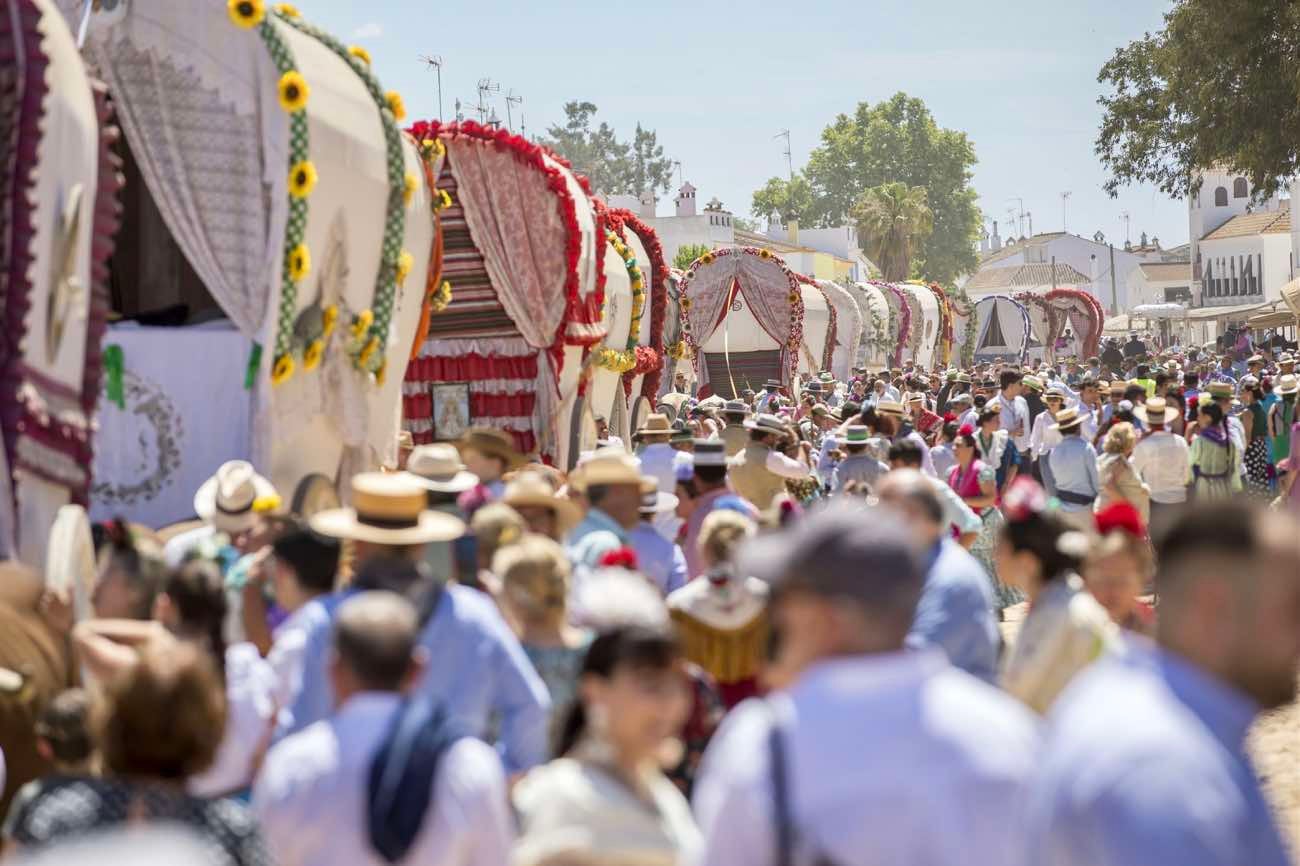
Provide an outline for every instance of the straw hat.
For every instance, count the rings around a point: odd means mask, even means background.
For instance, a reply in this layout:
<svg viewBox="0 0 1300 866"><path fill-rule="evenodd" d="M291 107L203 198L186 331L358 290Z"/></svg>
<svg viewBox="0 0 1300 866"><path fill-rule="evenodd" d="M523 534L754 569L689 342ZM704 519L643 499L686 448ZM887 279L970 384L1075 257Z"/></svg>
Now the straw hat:
<svg viewBox="0 0 1300 866"><path fill-rule="evenodd" d="M468 471L462 462L455 446L448 443L436 443L415 448L408 459L407 467L408 475L428 490L446 493L460 493L475 487L479 482L478 477Z"/></svg>
<svg viewBox="0 0 1300 866"><path fill-rule="evenodd" d="M956 394L951 395L948 400L948 404L973 404L973 396L968 392L961 392Z"/></svg>
<svg viewBox="0 0 1300 866"><path fill-rule="evenodd" d="M639 511L640 515L651 515L674 511L679 503L679 499L676 495L657 490L643 494Z"/></svg>
<svg viewBox="0 0 1300 866"><path fill-rule="evenodd" d="M762 413L744 422L744 427L747 429L782 435L788 432L784 423L778 416L768 413Z"/></svg>
<svg viewBox="0 0 1300 866"><path fill-rule="evenodd" d="M863 425L850 425L845 430L845 437L844 441L849 444L866 444L869 440L869 432L867 427Z"/></svg>
<svg viewBox="0 0 1300 866"><path fill-rule="evenodd" d="M244 460L234 460L221 465L215 474L198 488L193 501L195 513L219 531L232 535L247 531L253 527L257 514L274 510L280 505L280 498L273 484L255 471L253 465Z"/></svg>
<svg viewBox="0 0 1300 866"><path fill-rule="evenodd" d="M1065 387L1062 383L1054 382L1045 389L1044 400L1055 399L1065 401L1068 395Z"/></svg>
<svg viewBox="0 0 1300 866"><path fill-rule="evenodd" d="M1275 389L1275 393L1279 395L1285 395L1294 394L1300 391L1300 378L1293 374L1283 374L1278 380Z"/></svg>
<svg viewBox="0 0 1300 866"><path fill-rule="evenodd" d="M745 415L749 415L751 412L749 405L743 400L731 400L724 404L723 410L725 414Z"/></svg>
<svg viewBox="0 0 1300 866"><path fill-rule="evenodd" d="M500 458L505 462L507 471L519 468L527 462L525 456L516 449L513 438L504 431L488 427L474 427L469 430L454 444L463 453L464 449L469 448L488 456Z"/></svg>
<svg viewBox="0 0 1300 866"><path fill-rule="evenodd" d="M882 400L877 402L876 407L877 414L889 414L901 416L905 414L905 409L902 403L891 400Z"/></svg>
<svg viewBox="0 0 1300 866"><path fill-rule="evenodd" d="M558 532L563 537L582 520L582 510L571 500L557 496L551 486L542 475L535 472L522 472L517 475L506 485L501 501L506 505L517 508L531 506L549 508L555 515Z"/></svg>
<svg viewBox="0 0 1300 866"><path fill-rule="evenodd" d="M906 403L911 404L925 401L925 394L921 392L914 392L907 395L906 399Z"/></svg>
<svg viewBox="0 0 1300 866"><path fill-rule="evenodd" d="M962 371L957 374L955 381L964 384L972 384L972 377L968 372Z"/></svg>
<svg viewBox="0 0 1300 866"><path fill-rule="evenodd" d="M1213 399L1227 399L1232 397L1234 389L1231 383L1219 381L1215 381L1208 384L1207 391Z"/></svg>
<svg viewBox="0 0 1300 866"><path fill-rule="evenodd" d="M1026 375L1022 380L1023 386L1033 389L1033 390L1041 392L1044 386L1042 379L1035 375Z"/></svg>
<svg viewBox="0 0 1300 866"><path fill-rule="evenodd" d="M1078 427L1083 423L1083 419L1079 414L1077 407L1068 407L1057 413L1054 424L1051 425L1050 429L1055 431L1064 432Z"/></svg>
<svg viewBox="0 0 1300 866"><path fill-rule="evenodd" d="M664 414L654 413L647 416L642 427L635 431L635 436L668 436L672 433L670 418Z"/></svg>
<svg viewBox="0 0 1300 866"><path fill-rule="evenodd" d="M643 493L657 489L657 479L643 475L639 460L621 449L615 448L600 449L577 466L569 476L569 486L580 493L592 486L638 485Z"/></svg>
<svg viewBox="0 0 1300 866"><path fill-rule="evenodd" d="M1284 353L1278 358L1277 363L1279 366L1286 365L1294 365L1296 362L1295 358L1289 353Z"/></svg>
<svg viewBox="0 0 1300 866"><path fill-rule="evenodd" d="M352 507L326 510L311 516L310 525L313 530L329 537L386 545L416 545L439 541L448 541L461 537L466 529L464 522L452 515L427 509L425 487L406 474L362 473L352 478Z"/></svg>
<svg viewBox="0 0 1300 866"><path fill-rule="evenodd" d="M1181 415L1176 407L1168 405L1166 399L1159 397L1151 397L1143 404L1136 406L1133 411L1135 416L1144 423L1165 425L1171 423Z"/></svg>

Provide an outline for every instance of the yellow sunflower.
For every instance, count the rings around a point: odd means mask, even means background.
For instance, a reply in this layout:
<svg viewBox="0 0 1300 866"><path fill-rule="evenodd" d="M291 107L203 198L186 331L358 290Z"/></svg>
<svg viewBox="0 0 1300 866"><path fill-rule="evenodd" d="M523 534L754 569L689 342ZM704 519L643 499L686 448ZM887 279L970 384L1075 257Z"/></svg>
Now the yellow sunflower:
<svg viewBox="0 0 1300 866"><path fill-rule="evenodd" d="M385 359L374 372L376 385L383 387L386 379L387 360Z"/></svg>
<svg viewBox="0 0 1300 866"><path fill-rule="evenodd" d="M332 304L325 307L322 312L322 339L327 338L332 334L336 326L339 314L339 310L337 306Z"/></svg>
<svg viewBox="0 0 1300 866"><path fill-rule="evenodd" d="M403 250L399 256L396 265L396 282L400 285L404 283L414 264L414 259L410 252Z"/></svg>
<svg viewBox="0 0 1300 866"><path fill-rule="evenodd" d="M311 266L311 259L309 250L305 243L300 243L290 251L288 261L290 278L296 283L304 280L310 272Z"/></svg>
<svg viewBox="0 0 1300 866"><path fill-rule="evenodd" d="M265 12L263 0L228 0L227 7L229 18L236 25L245 29L250 29L260 24L264 20Z"/></svg>
<svg viewBox="0 0 1300 866"><path fill-rule="evenodd" d="M395 91L387 91L385 98L388 107L391 111L396 122L400 122L405 119L406 113L403 100L400 94Z"/></svg>
<svg viewBox="0 0 1300 866"><path fill-rule="evenodd" d="M453 203L450 193L447 190L443 189L439 191L439 210L450 208Z"/></svg>
<svg viewBox="0 0 1300 866"><path fill-rule="evenodd" d="M282 504L282 499L277 493L265 496L257 497L254 501L252 507L253 512L259 514L265 514L273 512L279 509Z"/></svg>
<svg viewBox="0 0 1300 866"><path fill-rule="evenodd" d="M358 362L362 367L366 366L379 347L378 337L372 336L365 344L362 348L358 357Z"/></svg>
<svg viewBox="0 0 1300 866"><path fill-rule="evenodd" d="M310 88L301 73L296 70L289 70L280 77L278 84L278 91L279 103L283 110L289 113L295 113L304 109L307 103L310 93Z"/></svg>
<svg viewBox="0 0 1300 866"><path fill-rule="evenodd" d="M310 371L318 367L322 359L324 350L324 344L322 339L316 339L308 343L303 354L303 367L304 371Z"/></svg>
<svg viewBox="0 0 1300 866"><path fill-rule="evenodd" d="M788 296L789 303L793 304L797 303L800 299L799 293L795 292L791 292Z"/></svg>
<svg viewBox="0 0 1300 866"><path fill-rule="evenodd" d="M291 167L289 181L289 191L292 197L302 199L310 195L318 179L318 175L313 163L309 160L304 160Z"/></svg>
<svg viewBox="0 0 1300 866"><path fill-rule="evenodd" d="M691 299L683 297L680 302L681 309L688 311L691 309L692 303Z"/></svg>
<svg viewBox="0 0 1300 866"><path fill-rule="evenodd" d="M368 66L373 62L370 53L363 47L354 45L347 48L348 54Z"/></svg>
<svg viewBox="0 0 1300 866"><path fill-rule="evenodd" d="M286 381L293 375L294 369L294 363L292 357L286 353L277 358L273 366L272 375L272 381L273 385L279 385Z"/></svg>
<svg viewBox="0 0 1300 866"><path fill-rule="evenodd" d="M404 178L403 201L406 206L409 206L416 191L419 185L419 181L415 173L407 172Z"/></svg>
<svg viewBox="0 0 1300 866"><path fill-rule="evenodd" d="M362 312L354 316L350 329L350 335L355 339L359 339L365 335L373 323L373 313L369 310L363 310Z"/></svg>
<svg viewBox="0 0 1300 866"><path fill-rule="evenodd" d="M450 303L452 299L452 290L449 281L443 281L441 285L432 295L430 302L430 308L433 313L438 313L443 311Z"/></svg>
<svg viewBox="0 0 1300 866"><path fill-rule="evenodd" d="M279 3L274 7L276 12L287 18L294 19L301 17L298 9L290 3Z"/></svg>

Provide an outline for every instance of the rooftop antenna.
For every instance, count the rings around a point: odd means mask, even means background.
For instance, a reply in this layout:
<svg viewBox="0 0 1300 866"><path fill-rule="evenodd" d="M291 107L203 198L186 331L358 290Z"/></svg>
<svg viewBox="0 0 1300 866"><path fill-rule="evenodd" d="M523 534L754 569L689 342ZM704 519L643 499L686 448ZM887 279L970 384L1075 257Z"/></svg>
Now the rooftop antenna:
<svg viewBox="0 0 1300 866"><path fill-rule="evenodd" d="M1063 232L1068 232L1068 225L1067 221L1068 209L1068 201L1072 194L1072 191L1067 190L1060 193L1061 201L1062 199L1063 227Z"/></svg>
<svg viewBox="0 0 1300 866"><path fill-rule="evenodd" d="M507 112L507 127L513 131L512 110L512 106L517 105L522 105L523 97L517 94L512 88L505 97ZM522 111L521 113L521 125L522 123Z"/></svg>
<svg viewBox="0 0 1300 866"><path fill-rule="evenodd" d="M1124 222L1125 228L1125 240L1126 244L1131 244L1130 229L1131 219L1129 211L1123 211L1120 215L1121 220Z"/></svg>
<svg viewBox="0 0 1300 866"><path fill-rule="evenodd" d="M1025 215L1024 206L1024 201L1022 197L1008 197L1008 203L1013 201L1018 203L1018 209L1009 209L1008 212L1017 227L1016 232L1016 237L1023 237L1024 233L1024 219Z"/></svg>
<svg viewBox="0 0 1300 866"><path fill-rule="evenodd" d="M438 55L425 55L420 58L426 65L435 70L437 77L438 107L439 111L438 117L441 121L444 117L443 112L441 78L441 70L444 62L442 56Z"/></svg>
<svg viewBox="0 0 1300 866"><path fill-rule="evenodd" d="M785 138L785 149L783 153L787 159L789 176L790 183L793 179L791 137L790 129L784 129L772 138Z"/></svg>
<svg viewBox="0 0 1300 866"><path fill-rule="evenodd" d="M674 160L672 164L677 168L679 175L679 188L684 185L684 173L682 164L680 160Z"/></svg>
<svg viewBox="0 0 1300 866"><path fill-rule="evenodd" d="M501 92L499 84L491 81L490 78L484 78L479 80L477 84L478 100L478 104L475 109L480 114L480 122L486 123L488 116L488 106L486 101L488 94Z"/></svg>

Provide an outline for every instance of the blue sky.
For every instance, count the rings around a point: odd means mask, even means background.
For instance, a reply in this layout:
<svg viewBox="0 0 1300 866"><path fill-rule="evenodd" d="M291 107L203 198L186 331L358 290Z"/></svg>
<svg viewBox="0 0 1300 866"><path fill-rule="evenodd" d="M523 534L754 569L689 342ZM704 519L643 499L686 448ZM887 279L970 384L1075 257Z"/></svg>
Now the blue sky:
<svg viewBox="0 0 1300 866"><path fill-rule="evenodd" d="M1187 241L1186 207L1150 187L1131 187L1112 200L1100 188L1106 178L1092 149L1099 120L1097 71L1118 46L1160 26L1165 0L884 0L720 3L703 0L500 2L432 2L428 0L299 0L304 17L371 51L382 83L403 93L411 118L437 116L435 76L418 59L426 53L443 57L443 100L447 116L457 96L468 106L476 101L476 82L484 76L501 85L493 105L504 120L506 91L521 94L523 117L530 135L561 119L564 101L585 98L625 138L638 122L657 131L666 152L680 161L703 199L717 196L734 212L748 215L751 193L770 176L785 173L784 144L772 136L789 127L796 169L802 165L826 124L861 101L879 101L900 90L924 99L941 125L967 131L979 157L973 180L984 211L1006 231L1008 207L1032 212L1035 233L1062 228L1062 191L1069 190L1068 229L1089 236L1101 229L1109 240L1124 241L1123 211L1129 212L1132 239L1145 230L1167 246Z"/></svg>

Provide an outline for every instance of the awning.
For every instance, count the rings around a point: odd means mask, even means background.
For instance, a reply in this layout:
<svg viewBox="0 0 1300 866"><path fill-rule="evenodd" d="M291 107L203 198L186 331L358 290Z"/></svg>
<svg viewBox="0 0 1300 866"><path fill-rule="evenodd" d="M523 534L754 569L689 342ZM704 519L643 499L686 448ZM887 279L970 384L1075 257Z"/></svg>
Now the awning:
<svg viewBox="0 0 1300 866"><path fill-rule="evenodd" d="M1289 282L1281 288L1281 296L1284 302L1296 316L1300 316L1300 277Z"/></svg>
<svg viewBox="0 0 1300 866"><path fill-rule="evenodd" d="M1104 321L1103 328L1103 333L1127 333L1129 329L1129 317L1126 313L1114 317L1108 318Z"/></svg>
<svg viewBox="0 0 1300 866"><path fill-rule="evenodd" d="M1261 309L1267 305L1263 301L1232 306L1205 307L1192 309L1188 311L1187 319L1200 321L1231 317L1245 318L1244 314Z"/></svg>
<svg viewBox="0 0 1300 866"><path fill-rule="evenodd" d="M1297 315L1288 309L1282 309L1273 311L1259 313L1249 318L1246 323L1250 328L1274 328L1297 324Z"/></svg>
<svg viewBox="0 0 1300 866"><path fill-rule="evenodd" d="M1173 303L1162 303L1141 305L1134 307L1130 315L1134 318L1157 319L1181 319L1187 317L1187 308L1181 304Z"/></svg>

